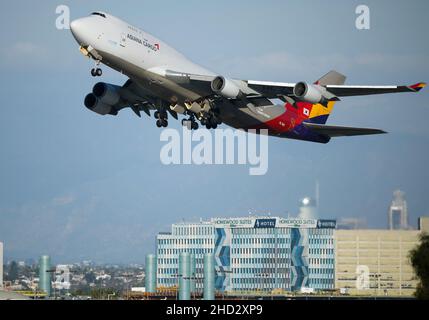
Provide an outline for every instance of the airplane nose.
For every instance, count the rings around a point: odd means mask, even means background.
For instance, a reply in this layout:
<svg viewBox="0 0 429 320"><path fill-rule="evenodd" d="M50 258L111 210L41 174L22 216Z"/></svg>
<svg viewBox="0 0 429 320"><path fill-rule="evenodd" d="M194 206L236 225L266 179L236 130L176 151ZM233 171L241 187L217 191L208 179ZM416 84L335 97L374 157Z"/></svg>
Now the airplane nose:
<svg viewBox="0 0 429 320"><path fill-rule="evenodd" d="M81 18L76 20L73 20L70 24L70 28L73 35L77 42L82 45L86 45L83 43L84 31L84 24Z"/></svg>

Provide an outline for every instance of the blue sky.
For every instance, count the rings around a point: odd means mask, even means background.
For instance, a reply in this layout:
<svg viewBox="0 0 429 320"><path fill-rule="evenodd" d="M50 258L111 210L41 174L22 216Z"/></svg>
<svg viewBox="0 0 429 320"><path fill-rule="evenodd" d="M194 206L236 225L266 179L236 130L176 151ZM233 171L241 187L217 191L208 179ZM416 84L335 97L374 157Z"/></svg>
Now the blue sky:
<svg viewBox="0 0 429 320"><path fill-rule="evenodd" d="M6 257L21 259L50 253L54 261L63 262L91 259L101 262L144 262L144 254L153 251L156 231L166 231L173 222L218 216L246 215L250 211L275 215L295 214L298 210L298 200L308 194L313 195L316 178L320 181L321 218L363 217L371 227L385 228L387 209L396 187L406 192L411 224L415 226L418 215L429 215L429 203L426 198L429 128L428 89L417 95L410 94L346 98L336 105L328 123L332 124L383 128L388 135L336 139L325 145L271 138L269 146L269 172L264 176L249 176L247 166L163 166L158 158L161 144L154 120L146 117L139 119L129 110L122 111L118 117L103 117L84 109L83 99L96 81L88 73L93 64L83 57L69 31L55 29L55 6L62 4L70 5L72 19L83 16L95 10L107 11L157 36L195 61L225 76L239 78L290 82L316 79L333 68L347 75L349 84L409 84L428 80L429 48L425 31L429 30L427 1L397 1L393 7L391 1L364 1L371 11L371 30L360 31L355 28L355 8L361 1L215 1L47 1L20 1L0 3L0 95L3 99L0 121L0 143L2 150L0 173L0 241L4 241ZM127 79L104 67L103 81L121 84Z"/></svg>

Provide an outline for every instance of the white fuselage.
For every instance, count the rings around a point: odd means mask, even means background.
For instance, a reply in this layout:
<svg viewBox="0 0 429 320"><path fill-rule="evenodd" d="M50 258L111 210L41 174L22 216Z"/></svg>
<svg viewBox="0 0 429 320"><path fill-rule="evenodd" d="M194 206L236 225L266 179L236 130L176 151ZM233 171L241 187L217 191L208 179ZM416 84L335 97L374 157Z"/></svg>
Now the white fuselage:
<svg viewBox="0 0 429 320"><path fill-rule="evenodd" d="M154 36L111 15L100 12L95 12L89 16L72 21L70 26L73 36L80 45L83 53L129 77L138 87L138 94L147 99L157 106L166 104L172 106L178 105L182 106L191 104L196 101L202 101L214 93L210 85L212 80L219 75L189 60L185 56ZM219 117L223 123L236 128L252 128L282 113L286 110L283 105L274 105L267 99L263 99L255 105L248 100L234 99L221 99L215 104L219 111ZM206 78L203 86L194 82L185 83L188 77ZM239 79L238 83L247 94L258 94ZM255 106L262 107L255 110Z"/></svg>

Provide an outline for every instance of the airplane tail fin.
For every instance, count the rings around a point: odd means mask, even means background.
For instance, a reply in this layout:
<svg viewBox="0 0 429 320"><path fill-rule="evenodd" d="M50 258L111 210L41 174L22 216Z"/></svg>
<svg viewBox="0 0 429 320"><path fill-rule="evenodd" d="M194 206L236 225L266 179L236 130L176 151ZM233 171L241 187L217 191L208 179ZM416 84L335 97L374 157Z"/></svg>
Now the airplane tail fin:
<svg viewBox="0 0 429 320"><path fill-rule="evenodd" d="M325 124L329 116L333 109L333 107L336 101L329 101L326 105L318 104L314 104L304 103L308 106L305 107L311 111L309 111L308 120L305 122L320 124ZM322 86L333 85L343 85L347 77L333 70L323 76L314 83Z"/></svg>

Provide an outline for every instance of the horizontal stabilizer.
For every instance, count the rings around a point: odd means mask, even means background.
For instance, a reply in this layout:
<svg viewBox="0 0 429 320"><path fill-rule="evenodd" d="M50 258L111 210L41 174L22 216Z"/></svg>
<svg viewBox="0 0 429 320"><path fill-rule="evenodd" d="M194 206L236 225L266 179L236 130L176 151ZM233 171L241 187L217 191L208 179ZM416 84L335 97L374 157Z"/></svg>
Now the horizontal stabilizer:
<svg viewBox="0 0 429 320"><path fill-rule="evenodd" d="M353 127L337 126L309 123L303 122L304 126L308 128L317 133L330 137L353 136L360 135L383 134L387 132L379 129L367 128L359 128Z"/></svg>

